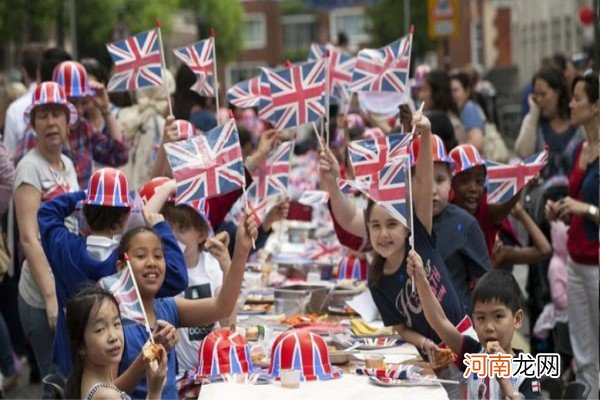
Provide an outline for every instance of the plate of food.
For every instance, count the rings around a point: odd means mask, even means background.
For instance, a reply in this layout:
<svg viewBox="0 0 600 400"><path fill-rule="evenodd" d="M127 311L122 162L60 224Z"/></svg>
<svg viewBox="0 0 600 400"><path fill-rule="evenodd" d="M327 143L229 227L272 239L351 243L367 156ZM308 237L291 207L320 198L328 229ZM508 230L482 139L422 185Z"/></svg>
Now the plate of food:
<svg viewBox="0 0 600 400"><path fill-rule="evenodd" d="M409 386L436 386L440 383L433 379L398 379L385 377L381 377L369 376L369 382L378 386L388 387Z"/></svg>
<svg viewBox="0 0 600 400"><path fill-rule="evenodd" d="M355 339L350 341L354 345L358 344L357 349L364 350L372 350L392 348L400 345L405 342L400 339L396 338L377 337L379 338L369 338Z"/></svg>
<svg viewBox="0 0 600 400"><path fill-rule="evenodd" d="M327 307L330 314L339 315L357 315L356 311L347 305L331 305Z"/></svg>
<svg viewBox="0 0 600 400"><path fill-rule="evenodd" d="M271 310L272 306L271 304L245 304L238 310L238 314L243 315L256 315L265 314L269 312Z"/></svg>
<svg viewBox="0 0 600 400"><path fill-rule="evenodd" d="M246 297L245 304L255 304L274 303L274 295L273 291L265 291L263 292L250 292Z"/></svg>

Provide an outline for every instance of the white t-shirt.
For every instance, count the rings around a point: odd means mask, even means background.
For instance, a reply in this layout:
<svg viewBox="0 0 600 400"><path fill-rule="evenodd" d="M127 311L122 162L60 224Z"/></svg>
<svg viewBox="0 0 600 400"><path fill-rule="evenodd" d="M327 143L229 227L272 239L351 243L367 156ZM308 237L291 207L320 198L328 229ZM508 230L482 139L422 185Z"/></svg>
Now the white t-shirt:
<svg viewBox="0 0 600 400"><path fill-rule="evenodd" d="M4 145L11 155L13 156L19 142L24 135L27 125L24 119L24 113L26 109L32 102L32 95L38 84L34 83L29 86L27 93L26 93L10 104L6 112L4 138Z"/></svg>
<svg viewBox="0 0 600 400"><path fill-rule="evenodd" d="M200 254L198 263L195 267L187 269L188 273L188 289L179 295L189 299L196 299L214 297L222 285L223 277L223 273L217 260L208 252L202 251ZM178 328L180 340L176 346L176 350L180 373L186 370L193 370L198 362L198 354L201 342L212 330L215 324L213 323L204 326L192 328Z"/></svg>
<svg viewBox="0 0 600 400"><path fill-rule="evenodd" d="M98 261L103 261L107 259L118 246L122 235L115 235L111 238L101 236L93 235L89 235L86 239L86 248L91 258L92 258Z"/></svg>

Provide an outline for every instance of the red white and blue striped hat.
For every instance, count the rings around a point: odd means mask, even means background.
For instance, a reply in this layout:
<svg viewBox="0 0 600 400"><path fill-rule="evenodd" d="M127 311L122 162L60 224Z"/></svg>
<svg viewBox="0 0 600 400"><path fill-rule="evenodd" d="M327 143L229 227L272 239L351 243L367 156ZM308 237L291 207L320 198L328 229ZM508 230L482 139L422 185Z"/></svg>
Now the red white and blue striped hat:
<svg viewBox="0 0 600 400"><path fill-rule="evenodd" d="M300 379L303 381L316 380L327 380L341 377L341 370L331 366L327 344L323 338L317 334L306 329L293 329L282 333L276 338L272 346L269 373L272 377L277 378L282 370L294 369L300 371Z"/></svg>
<svg viewBox="0 0 600 400"><path fill-rule="evenodd" d="M185 120L179 119L174 121L177 128L178 136L179 140L185 140L197 136L197 131L193 124Z"/></svg>
<svg viewBox="0 0 600 400"><path fill-rule="evenodd" d="M367 280L368 276L368 261L364 258L361 257L354 254L346 254L342 259L338 267L338 279L346 279L363 280Z"/></svg>
<svg viewBox="0 0 600 400"><path fill-rule="evenodd" d="M80 98L94 95L94 91L91 90L88 85L88 80L87 73L83 65L75 61L64 61L56 66L53 72L53 80L63 87L67 96L71 98Z"/></svg>
<svg viewBox="0 0 600 400"><path fill-rule="evenodd" d="M130 207L131 205L128 194L129 193L127 177L122 172L113 168L107 167L99 170L93 173L88 183L87 196L83 204L103 206L124 207Z"/></svg>
<svg viewBox="0 0 600 400"><path fill-rule="evenodd" d="M203 340L198 353L198 364L195 372L197 376L212 377L216 377L223 374L242 374L252 372L256 369L252 363L250 348L246 339L238 333L234 333L227 329L216 329L207 336Z"/></svg>
<svg viewBox="0 0 600 400"><path fill-rule="evenodd" d="M485 166L485 161L481 156L479 152L473 145L469 144L462 144L452 149L450 153L450 157L454 160L455 164L453 171L453 177L460 173L481 165Z"/></svg>
<svg viewBox="0 0 600 400"><path fill-rule="evenodd" d="M454 160L450 157L446 151L445 146L442 140L438 135L433 134L431 135L432 151L433 161L447 163L453 168L455 164ZM417 158L418 158L421 136L417 136L411 143L409 146L409 159L411 167L415 166Z"/></svg>
<svg viewBox="0 0 600 400"><path fill-rule="evenodd" d="M32 101L26 109L24 113L24 119L26 124L29 125L31 121L31 113L36 107L49 104L56 104L64 106L69 116L69 123L74 124L78 118L78 113L76 109L68 100L62 87L55 82L43 82L37 86L32 95Z"/></svg>
<svg viewBox="0 0 600 400"><path fill-rule="evenodd" d="M170 180L169 178L165 177L156 177L145 183L141 188L140 188L138 192L143 203L148 202L154 195L158 187L161 186ZM169 202L175 202L175 195L173 194L166 200Z"/></svg>

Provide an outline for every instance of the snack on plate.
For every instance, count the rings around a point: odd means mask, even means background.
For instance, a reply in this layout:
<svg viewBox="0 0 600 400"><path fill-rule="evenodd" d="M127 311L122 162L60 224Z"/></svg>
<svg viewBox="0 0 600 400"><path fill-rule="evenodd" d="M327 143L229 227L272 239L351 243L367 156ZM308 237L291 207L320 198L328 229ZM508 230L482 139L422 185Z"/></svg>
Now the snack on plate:
<svg viewBox="0 0 600 400"><path fill-rule="evenodd" d="M430 362L432 366L432 368L437 369L443 368L449 365L454 359L452 350L445 348L440 348L435 350L433 354L433 358Z"/></svg>
<svg viewBox="0 0 600 400"><path fill-rule="evenodd" d="M226 247L229 243L229 237L228 233L223 231L224 232L220 232L213 237L212 239L217 240L224 244ZM205 245L205 249L208 250L213 247L215 246L211 240L207 240Z"/></svg>
<svg viewBox="0 0 600 400"><path fill-rule="evenodd" d="M158 364L157 360L160 358L161 352L164 349L162 345L148 341L142 348L142 354L145 362L149 363L152 371L156 371L158 368Z"/></svg>
<svg viewBox="0 0 600 400"><path fill-rule="evenodd" d="M493 347L495 346L499 346L499 342L497 341L488 341L486 345L486 352L488 353L492 353L493 351Z"/></svg>
<svg viewBox="0 0 600 400"><path fill-rule="evenodd" d="M288 325L293 326L300 324L312 323L323 322L329 320L327 315L318 316L317 314L297 314L292 316L281 318L280 323Z"/></svg>

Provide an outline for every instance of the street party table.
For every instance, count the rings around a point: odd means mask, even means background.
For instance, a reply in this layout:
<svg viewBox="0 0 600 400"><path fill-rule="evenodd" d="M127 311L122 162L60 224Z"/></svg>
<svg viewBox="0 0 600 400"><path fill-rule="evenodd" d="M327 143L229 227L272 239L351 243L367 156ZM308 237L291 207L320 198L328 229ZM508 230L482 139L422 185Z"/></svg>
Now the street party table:
<svg viewBox="0 0 600 400"><path fill-rule="evenodd" d="M300 382L300 387L295 389L284 388L279 381L273 381L269 384L262 385L242 384L233 382L215 383L203 385L198 399L205 400L241 400L255 400L275 399L282 400L315 399L374 400L387 400L391 398L424 399L430 400L441 399L448 399L447 393L441 385L425 386L380 387L370 383L368 377L355 374L352 370L355 365L345 368L341 378L323 381ZM361 351L359 356L369 354L384 354L387 360L399 362L419 357L415 347L406 343L400 346L386 349Z"/></svg>

